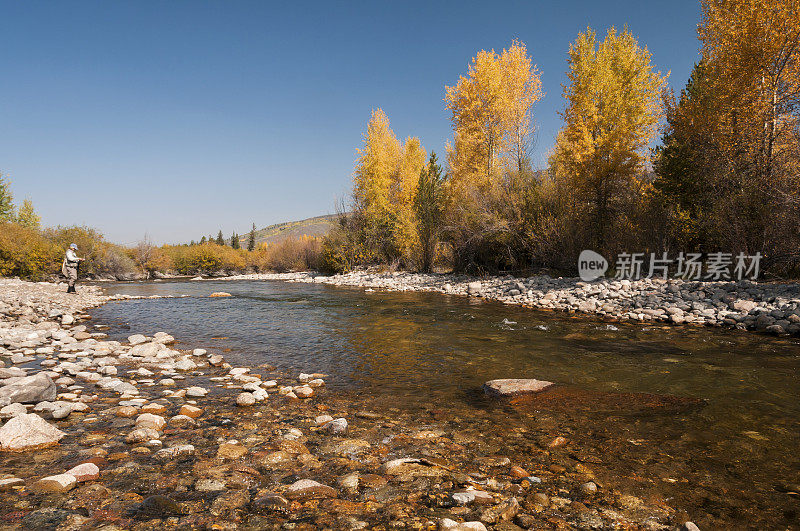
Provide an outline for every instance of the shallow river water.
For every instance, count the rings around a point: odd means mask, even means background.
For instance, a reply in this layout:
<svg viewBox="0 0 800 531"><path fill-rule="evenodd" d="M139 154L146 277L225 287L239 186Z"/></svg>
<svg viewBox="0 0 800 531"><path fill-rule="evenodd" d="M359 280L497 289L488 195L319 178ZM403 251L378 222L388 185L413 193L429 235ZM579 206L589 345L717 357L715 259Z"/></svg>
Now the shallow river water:
<svg viewBox="0 0 800 531"><path fill-rule="evenodd" d="M165 331L180 339L182 349L199 346L224 353L230 363L250 366L268 363L290 372L326 372L329 392L358 399L373 408L404 410L469 429L485 428L485 437L501 449L505 433L521 429L547 438L558 434L569 440L573 458L595 465L600 479L647 500L660 499L705 528L800 528L800 475L800 341L718 329L620 323L526 309L475 299L437 294L366 292L360 289L264 281L162 282L102 284L109 294L185 296L181 297L113 302L91 311L95 323L109 324L111 338ZM500 408L482 396L480 385L493 378L536 378L561 383L563 391L543 401ZM214 290L232 293L230 298L206 298Z"/></svg>

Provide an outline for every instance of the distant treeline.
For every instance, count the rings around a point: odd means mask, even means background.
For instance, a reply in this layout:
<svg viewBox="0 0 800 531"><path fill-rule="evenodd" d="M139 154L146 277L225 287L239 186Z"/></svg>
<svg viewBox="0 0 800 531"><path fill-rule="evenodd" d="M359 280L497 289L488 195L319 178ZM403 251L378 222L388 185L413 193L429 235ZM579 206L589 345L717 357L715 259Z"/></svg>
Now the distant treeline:
<svg viewBox="0 0 800 531"><path fill-rule="evenodd" d="M28 199L17 209L13 202L8 182L0 177L0 276L15 276L38 280L58 277L65 252L70 243L77 243L79 256L85 257L86 261L81 263L80 276L86 278L127 280L162 276L203 274L220 275L247 272L306 270L320 268L321 241L317 238L307 237L287 239L274 244L256 246L252 231L243 249L236 234L226 243L220 232L216 238L202 238L202 243L155 246L146 238L133 247L120 246L106 241L98 231L85 227L40 228L39 217Z"/></svg>
<svg viewBox="0 0 800 531"><path fill-rule="evenodd" d="M773 275L798 275L800 268L800 10L795 0L703 0L699 37L701 58L685 88L677 96L667 89L665 77L654 68L649 51L628 31L609 30L602 40L589 28L569 48L562 126L545 170L534 171L529 158L535 126L533 107L542 97L540 74L523 43L515 41L503 52L479 51L466 74L444 92L454 134L446 150L445 171L413 136L400 143L390 128L388 118L380 108L372 112L354 174L351 211L323 243L322 266L335 272L375 264L422 270L438 267L477 272L548 270L574 272L581 249L592 249L612 260L620 252L664 253L693 252L762 253L762 266ZM653 151L649 147L660 130L662 143Z"/></svg>

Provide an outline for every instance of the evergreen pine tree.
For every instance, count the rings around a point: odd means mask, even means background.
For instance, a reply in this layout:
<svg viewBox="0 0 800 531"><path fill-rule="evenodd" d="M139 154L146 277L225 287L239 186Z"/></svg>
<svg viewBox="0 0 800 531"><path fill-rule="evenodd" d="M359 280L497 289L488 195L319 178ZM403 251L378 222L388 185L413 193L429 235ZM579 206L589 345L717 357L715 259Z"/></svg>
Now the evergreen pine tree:
<svg viewBox="0 0 800 531"><path fill-rule="evenodd" d="M225 245L225 242L222 233L221 229L218 233L216 240L216 244L219 245Z"/></svg>
<svg viewBox="0 0 800 531"><path fill-rule="evenodd" d="M201 241L200 239L200 243L201 245L206 243L206 240L207 242L206 236L202 236Z"/></svg>
<svg viewBox="0 0 800 531"><path fill-rule="evenodd" d="M247 247L247 250L251 252L255 250L255 233L256 227L255 223L253 223L252 228L249 235Z"/></svg>
<svg viewBox="0 0 800 531"><path fill-rule="evenodd" d="M13 202L13 197L10 190L10 183L0 175L0 222L5 221L13 221L15 217L15 210Z"/></svg>
<svg viewBox="0 0 800 531"><path fill-rule="evenodd" d="M235 232L233 232L231 238L231 247L234 249L238 249L240 248L239 237Z"/></svg>
<svg viewBox="0 0 800 531"><path fill-rule="evenodd" d="M417 221L416 225L421 252L421 271L426 272L431 272L433 268L441 223L443 214L444 194L444 177L435 152L431 154L427 167L422 169L420 173L413 205Z"/></svg>

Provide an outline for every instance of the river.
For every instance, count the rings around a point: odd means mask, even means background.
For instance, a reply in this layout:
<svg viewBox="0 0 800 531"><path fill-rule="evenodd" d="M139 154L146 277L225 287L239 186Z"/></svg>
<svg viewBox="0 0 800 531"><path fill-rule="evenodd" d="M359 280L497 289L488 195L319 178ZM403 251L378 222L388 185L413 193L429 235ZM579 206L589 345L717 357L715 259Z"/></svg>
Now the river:
<svg viewBox="0 0 800 531"><path fill-rule="evenodd" d="M596 319L537 311L477 299L428 293L365 292L361 289L266 281L167 281L101 284L109 294L160 295L166 298L113 302L92 311L94 322L110 325L109 335L120 340L132 332L150 334L164 330L181 340L180 349L211 345L232 363L250 366L268 363L286 371L328 373L329 392L364 402L373 408L404 411L448 422L452 426L482 431L493 451L520 451L504 444L508 432L523 431L533 439L557 432L570 441L568 458L594 463L599 479L647 500L659 499L683 511L704 529L737 527L792 528L800 526L800 499L793 492L800 479L800 341L718 329L604 322ZM536 378L557 382L570 391L548 401L501 408L481 395L480 385L493 378ZM233 297L206 298L213 291L228 291ZM688 400L684 403L660 402L661 395Z"/></svg>

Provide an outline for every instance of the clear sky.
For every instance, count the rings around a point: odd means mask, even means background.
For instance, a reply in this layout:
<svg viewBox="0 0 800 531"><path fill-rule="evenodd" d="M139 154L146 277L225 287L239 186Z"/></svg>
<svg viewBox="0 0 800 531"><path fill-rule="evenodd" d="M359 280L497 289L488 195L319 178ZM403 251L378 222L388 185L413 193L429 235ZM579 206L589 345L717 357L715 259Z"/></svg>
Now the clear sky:
<svg viewBox="0 0 800 531"><path fill-rule="evenodd" d="M85 224L100 229L112 242L133 243L147 233L157 242L187 242L218 231L245 233L253 221L259 226L335 212L335 202L348 194L355 155L372 108L384 108L398 137L419 136L426 148L441 154L452 129L443 101L445 85L453 85L479 49L506 48L514 37L523 41L541 71L546 96L533 111L539 131L533 161L541 168L559 127L568 44L590 24L601 36L609 26L627 26L649 50L659 71L671 71L670 84L679 90L698 57L696 31L700 10L697 0L647 1L400 2L130 1L0 1L2 40L0 47L0 171L10 178L17 202L31 197L45 225Z"/></svg>

